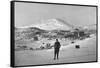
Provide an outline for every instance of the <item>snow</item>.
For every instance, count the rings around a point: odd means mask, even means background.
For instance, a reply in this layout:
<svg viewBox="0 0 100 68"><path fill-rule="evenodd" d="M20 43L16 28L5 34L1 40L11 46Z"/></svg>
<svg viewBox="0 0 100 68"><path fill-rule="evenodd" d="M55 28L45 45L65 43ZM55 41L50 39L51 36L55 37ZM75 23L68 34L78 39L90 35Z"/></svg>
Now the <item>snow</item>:
<svg viewBox="0 0 100 68"><path fill-rule="evenodd" d="M50 30L61 29L62 31L62 29L66 30L64 29L69 30L72 28L68 25L67 25L60 21L56 19L49 19L47 20L42 20L36 24L30 25L31 26L18 27L19 28L24 28L35 27L46 30Z"/></svg>
<svg viewBox="0 0 100 68"><path fill-rule="evenodd" d="M29 50L19 51L15 51L15 66L19 66L30 65L35 65L50 64L61 63L65 63L80 62L95 61L96 61L96 38L94 35L92 38L88 38L84 40L78 41L76 43L67 45L68 46L61 46L60 50L59 59L60 60L53 60L54 53L54 49L42 50L34 50L36 51L32 50L34 51ZM76 44L80 45L80 49L76 49L75 46Z"/></svg>

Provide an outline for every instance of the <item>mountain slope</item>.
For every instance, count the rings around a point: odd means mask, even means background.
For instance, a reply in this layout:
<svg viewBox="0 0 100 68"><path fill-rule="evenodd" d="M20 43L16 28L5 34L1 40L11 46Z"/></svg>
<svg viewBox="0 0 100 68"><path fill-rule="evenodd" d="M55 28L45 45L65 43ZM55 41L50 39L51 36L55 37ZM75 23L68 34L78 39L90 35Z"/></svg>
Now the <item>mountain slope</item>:
<svg viewBox="0 0 100 68"><path fill-rule="evenodd" d="M36 24L34 24L30 26L21 27L19 28L24 28L35 27L45 30L68 30L72 29L72 25L71 25L63 20L58 18L53 19L43 20Z"/></svg>

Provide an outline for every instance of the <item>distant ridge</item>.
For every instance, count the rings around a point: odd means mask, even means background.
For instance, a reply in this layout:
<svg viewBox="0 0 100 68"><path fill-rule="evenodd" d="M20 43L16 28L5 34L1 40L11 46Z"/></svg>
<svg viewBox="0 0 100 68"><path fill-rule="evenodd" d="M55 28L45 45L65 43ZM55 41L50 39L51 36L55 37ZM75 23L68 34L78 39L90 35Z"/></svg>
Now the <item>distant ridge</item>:
<svg viewBox="0 0 100 68"><path fill-rule="evenodd" d="M93 24L81 26L75 26L71 24L70 24L66 21L62 19L58 18L55 18L53 19L42 20L37 24L33 24L29 26L19 27L14 27L17 29L18 28L22 29L21 28L27 29L25 28L34 28L44 30L71 30L78 29L82 30L87 29L96 29L96 24Z"/></svg>
<svg viewBox="0 0 100 68"><path fill-rule="evenodd" d="M62 30L71 30L73 26L65 21L59 18L57 18L53 19L43 20L38 24L30 25L31 26L18 27L19 28L25 28L36 27L40 29L47 30L57 30L55 29Z"/></svg>

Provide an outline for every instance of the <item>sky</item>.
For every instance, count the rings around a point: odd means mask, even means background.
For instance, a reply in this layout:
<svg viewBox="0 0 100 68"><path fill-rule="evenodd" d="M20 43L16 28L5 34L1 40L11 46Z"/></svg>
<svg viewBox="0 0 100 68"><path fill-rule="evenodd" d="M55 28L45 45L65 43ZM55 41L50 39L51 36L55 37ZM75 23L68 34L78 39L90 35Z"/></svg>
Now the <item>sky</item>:
<svg viewBox="0 0 100 68"><path fill-rule="evenodd" d="M21 27L28 26L36 24L40 24L41 20L55 19L58 18L63 20L70 24L77 26L81 26L86 25L96 24L96 7L92 7L80 6L64 5L47 4L35 3L30 3L16 2L15 5L15 27Z"/></svg>

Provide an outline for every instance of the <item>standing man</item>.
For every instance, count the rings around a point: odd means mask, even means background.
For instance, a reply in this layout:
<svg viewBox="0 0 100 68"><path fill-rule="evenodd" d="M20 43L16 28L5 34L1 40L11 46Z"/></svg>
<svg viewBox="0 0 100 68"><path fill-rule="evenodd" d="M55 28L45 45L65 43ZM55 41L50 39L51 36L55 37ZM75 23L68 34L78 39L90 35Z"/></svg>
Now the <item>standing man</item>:
<svg viewBox="0 0 100 68"><path fill-rule="evenodd" d="M54 61L56 58L59 59L58 56L59 58L59 50L61 46L59 41L58 40L57 38L56 41L54 45Z"/></svg>

